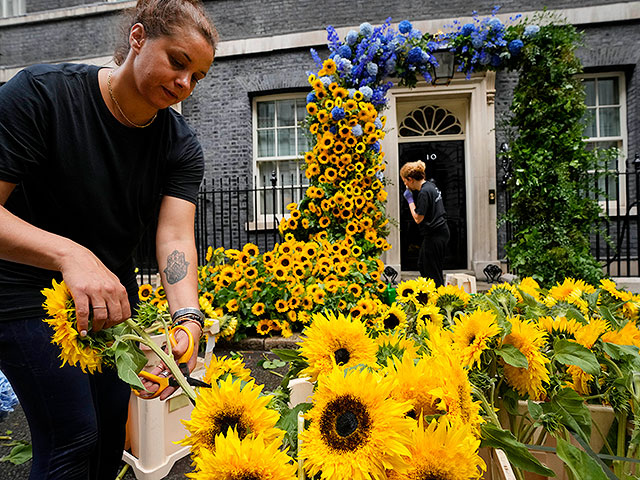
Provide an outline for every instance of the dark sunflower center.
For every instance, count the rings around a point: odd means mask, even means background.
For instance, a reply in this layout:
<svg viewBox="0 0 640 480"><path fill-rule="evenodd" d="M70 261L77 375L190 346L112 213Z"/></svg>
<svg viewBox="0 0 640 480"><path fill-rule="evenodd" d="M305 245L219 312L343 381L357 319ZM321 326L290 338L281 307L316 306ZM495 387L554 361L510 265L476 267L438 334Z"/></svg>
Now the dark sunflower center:
<svg viewBox="0 0 640 480"><path fill-rule="evenodd" d="M426 292L420 292L416 297L419 302L423 304L427 304L429 299L429 294Z"/></svg>
<svg viewBox="0 0 640 480"><path fill-rule="evenodd" d="M358 424L358 420L356 416L353 412L348 411L341 414L337 417L336 422L336 430L338 434L342 437L347 437L352 434L357 430Z"/></svg>
<svg viewBox="0 0 640 480"><path fill-rule="evenodd" d="M400 320L399 319L395 314L391 313L390 313L388 317L383 320L385 321L383 321L385 329L392 329L396 327L400 324Z"/></svg>
<svg viewBox="0 0 640 480"><path fill-rule="evenodd" d="M406 416L411 418L415 420L417 420L417 414L415 410L416 409L413 409L408 412L407 412Z"/></svg>
<svg viewBox="0 0 640 480"><path fill-rule="evenodd" d="M469 345L473 344L476 338L476 334L472 334L469 336L468 343Z"/></svg>
<svg viewBox="0 0 640 480"><path fill-rule="evenodd" d="M351 395L342 395L330 401L326 406L320 417L320 432L323 440L328 447L340 452L353 451L365 445L369 438L372 426L372 422L369 410L359 399Z"/></svg>
<svg viewBox="0 0 640 480"><path fill-rule="evenodd" d="M350 354L348 350L344 348L340 348L334 352L334 354L337 365L344 365L348 363L350 359Z"/></svg>
<svg viewBox="0 0 640 480"><path fill-rule="evenodd" d="M235 428L237 430L239 438L242 439L247 435L248 429L243 420L241 413L221 412L221 413L213 417L211 423L212 427L210 430L210 443L213 447L215 436L221 433L226 435L227 431L231 428Z"/></svg>
<svg viewBox="0 0 640 480"><path fill-rule="evenodd" d="M230 479L232 480L261 480L261 478L257 473L253 472L240 472L239 474L235 475Z"/></svg>

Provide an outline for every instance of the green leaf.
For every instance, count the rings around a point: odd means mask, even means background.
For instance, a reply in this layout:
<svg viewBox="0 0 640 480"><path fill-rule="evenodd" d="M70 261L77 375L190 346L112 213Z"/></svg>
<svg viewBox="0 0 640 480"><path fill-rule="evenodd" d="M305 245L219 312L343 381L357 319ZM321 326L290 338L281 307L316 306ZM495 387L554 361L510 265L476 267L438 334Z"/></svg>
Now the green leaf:
<svg viewBox="0 0 640 480"><path fill-rule="evenodd" d="M606 342L603 342L603 350L611 357L615 360L628 362L633 369L633 370L640 371L640 355L638 347L630 345L618 345Z"/></svg>
<svg viewBox="0 0 640 480"><path fill-rule="evenodd" d="M278 359L274 359L273 361L267 360L266 359L258 362L258 366L259 364L263 369L268 370L280 368L285 366L286 362L283 361Z"/></svg>
<svg viewBox="0 0 640 480"><path fill-rule="evenodd" d="M305 413L312 407L312 403L302 403L297 405L293 408L281 413L280 417L275 426L286 432L283 439L283 448L290 447L290 452L295 452L297 449L298 417L298 413L301 412Z"/></svg>
<svg viewBox="0 0 640 480"><path fill-rule="evenodd" d="M15 445L12 449L9 454L1 458L0 457L0 462L9 462L15 465L19 465L23 464L28 461L32 459L32 445L27 442L23 441L17 441L12 443L8 446Z"/></svg>
<svg viewBox="0 0 640 480"><path fill-rule="evenodd" d="M495 350L496 354L502 358L506 363L514 367L521 368L528 368L528 361L524 354L518 349L514 345L505 344L499 349Z"/></svg>
<svg viewBox="0 0 640 480"><path fill-rule="evenodd" d="M537 403L531 400L528 400L527 405L528 403L528 410L531 416L534 420L538 420L544 412L542 407Z"/></svg>
<svg viewBox="0 0 640 480"><path fill-rule="evenodd" d="M563 364L568 365L574 365L579 367L586 373L596 376L600 373L600 365L595 355L587 348L577 343L564 339L556 339L554 342L554 359Z"/></svg>
<svg viewBox="0 0 640 480"><path fill-rule="evenodd" d="M575 476L575 478L582 480L608 480L607 476L602 469L600 465L585 452L569 443L559 437L556 437L557 443L557 456L562 459Z"/></svg>
<svg viewBox="0 0 640 480"><path fill-rule="evenodd" d="M481 447L490 447L502 449L505 453L510 461L515 467L542 475L551 477L555 477L555 473L551 470L540 463L529 451L526 446L517 440L510 431L501 429L493 424L486 423L481 426L482 434L482 438Z"/></svg>
<svg viewBox="0 0 640 480"><path fill-rule="evenodd" d="M271 352L277 355L281 360L285 361L291 361L301 359L298 349L272 349Z"/></svg>
<svg viewBox="0 0 640 480"><path fill-rule="evenodd" d="M118 375L122 380L135 388L145 389L138 375L139 373L147 363L147 359L139 348L131 342L117 341L113 347L115 351L115 358Z"/></svg>
<svg viewBox="0 0 640 480"><path fill-rule="evenodd" d="M578 434L587 444L590 440L591 428L591 415L581 396L573 390L569 388L564 388L551 398L551 402L546 402L543 406L545 413L553 412L557 414L560 422L570 430Z"/></svg>

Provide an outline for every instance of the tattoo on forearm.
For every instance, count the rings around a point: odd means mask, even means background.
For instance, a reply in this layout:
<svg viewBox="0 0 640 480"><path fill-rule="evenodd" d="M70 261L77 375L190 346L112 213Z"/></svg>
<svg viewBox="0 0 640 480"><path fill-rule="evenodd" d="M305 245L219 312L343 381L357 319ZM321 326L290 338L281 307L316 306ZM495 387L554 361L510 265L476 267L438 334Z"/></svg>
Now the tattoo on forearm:
<svg viewBox="0 0 640 480"><path fill-rule="evenodd" d="M186 277L189 264L186 260L185 253L175 250L167 256L167 266L164 270L166 278L169 284L174 284Z"/></svg>

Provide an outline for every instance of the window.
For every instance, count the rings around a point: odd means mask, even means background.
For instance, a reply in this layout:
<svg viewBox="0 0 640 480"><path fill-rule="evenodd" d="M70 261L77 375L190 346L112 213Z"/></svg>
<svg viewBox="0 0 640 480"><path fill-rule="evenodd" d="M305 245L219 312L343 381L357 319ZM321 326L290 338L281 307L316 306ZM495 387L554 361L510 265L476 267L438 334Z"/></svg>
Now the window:
<svg viewBox="0 0 640 480"><path fill-rule="evenodd" d="M301 95L278 95L254 99L253 106L255 178L256 189L265 189L259 192L257 201L258 215L274 215L279 216L287 213L286 207L289 203L300 201L309 182L304 174L305 170L303 155L308 149L309 142L305 130L300 123L306 116L306 98Z"/></svg>
<svg viewBox="0 0 640 480"><path fill-rule="evenodd" d="M0 17L5 18L25 14L25 9L24 0L0 0Z"/></svg>
<svg viewBox="0 0 640 480"><path fill-rule="evenodd" d="M588 149L598 148L603 149L614 147L618 149L620 153L617 158L612 159L606 169L613 175L599 180L599 187L608 194L608 204L603 204L605 210L615 209L619 202L620 208L624 209L626 205L626 183L624 177L616 174L626 172L625 157L627 139L626 118L626 102L624 73L585 74L582 79L585 89L587 110L585 116L585 133Z"/></svg>

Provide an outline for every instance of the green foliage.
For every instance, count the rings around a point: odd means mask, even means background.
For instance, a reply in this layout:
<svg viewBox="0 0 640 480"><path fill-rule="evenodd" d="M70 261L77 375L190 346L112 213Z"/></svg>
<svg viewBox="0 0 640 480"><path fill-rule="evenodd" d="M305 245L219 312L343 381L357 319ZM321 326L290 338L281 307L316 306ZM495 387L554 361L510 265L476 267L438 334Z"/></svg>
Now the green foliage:
<svg viewBox="0 0 640 480"><path fill-rule="evenodd" d="M510 125L517 133L510 153L513 169L509 187L512 194L512 204L505 218L512 223L515 235L506 247L507 256L514 270L523 276L531 276L540 281L552 284L566 277L580 278L595 284L602 276L602 268L590 253L589 235L599 220L601 209L594 195L595 177L605 155L587 151L583 139L584 91L577 74L581 73L582 67L574 52L582 37L572 25L549 24L542 27L533 40L524 46L520 60L520 78L514 93Z"/></svg>

